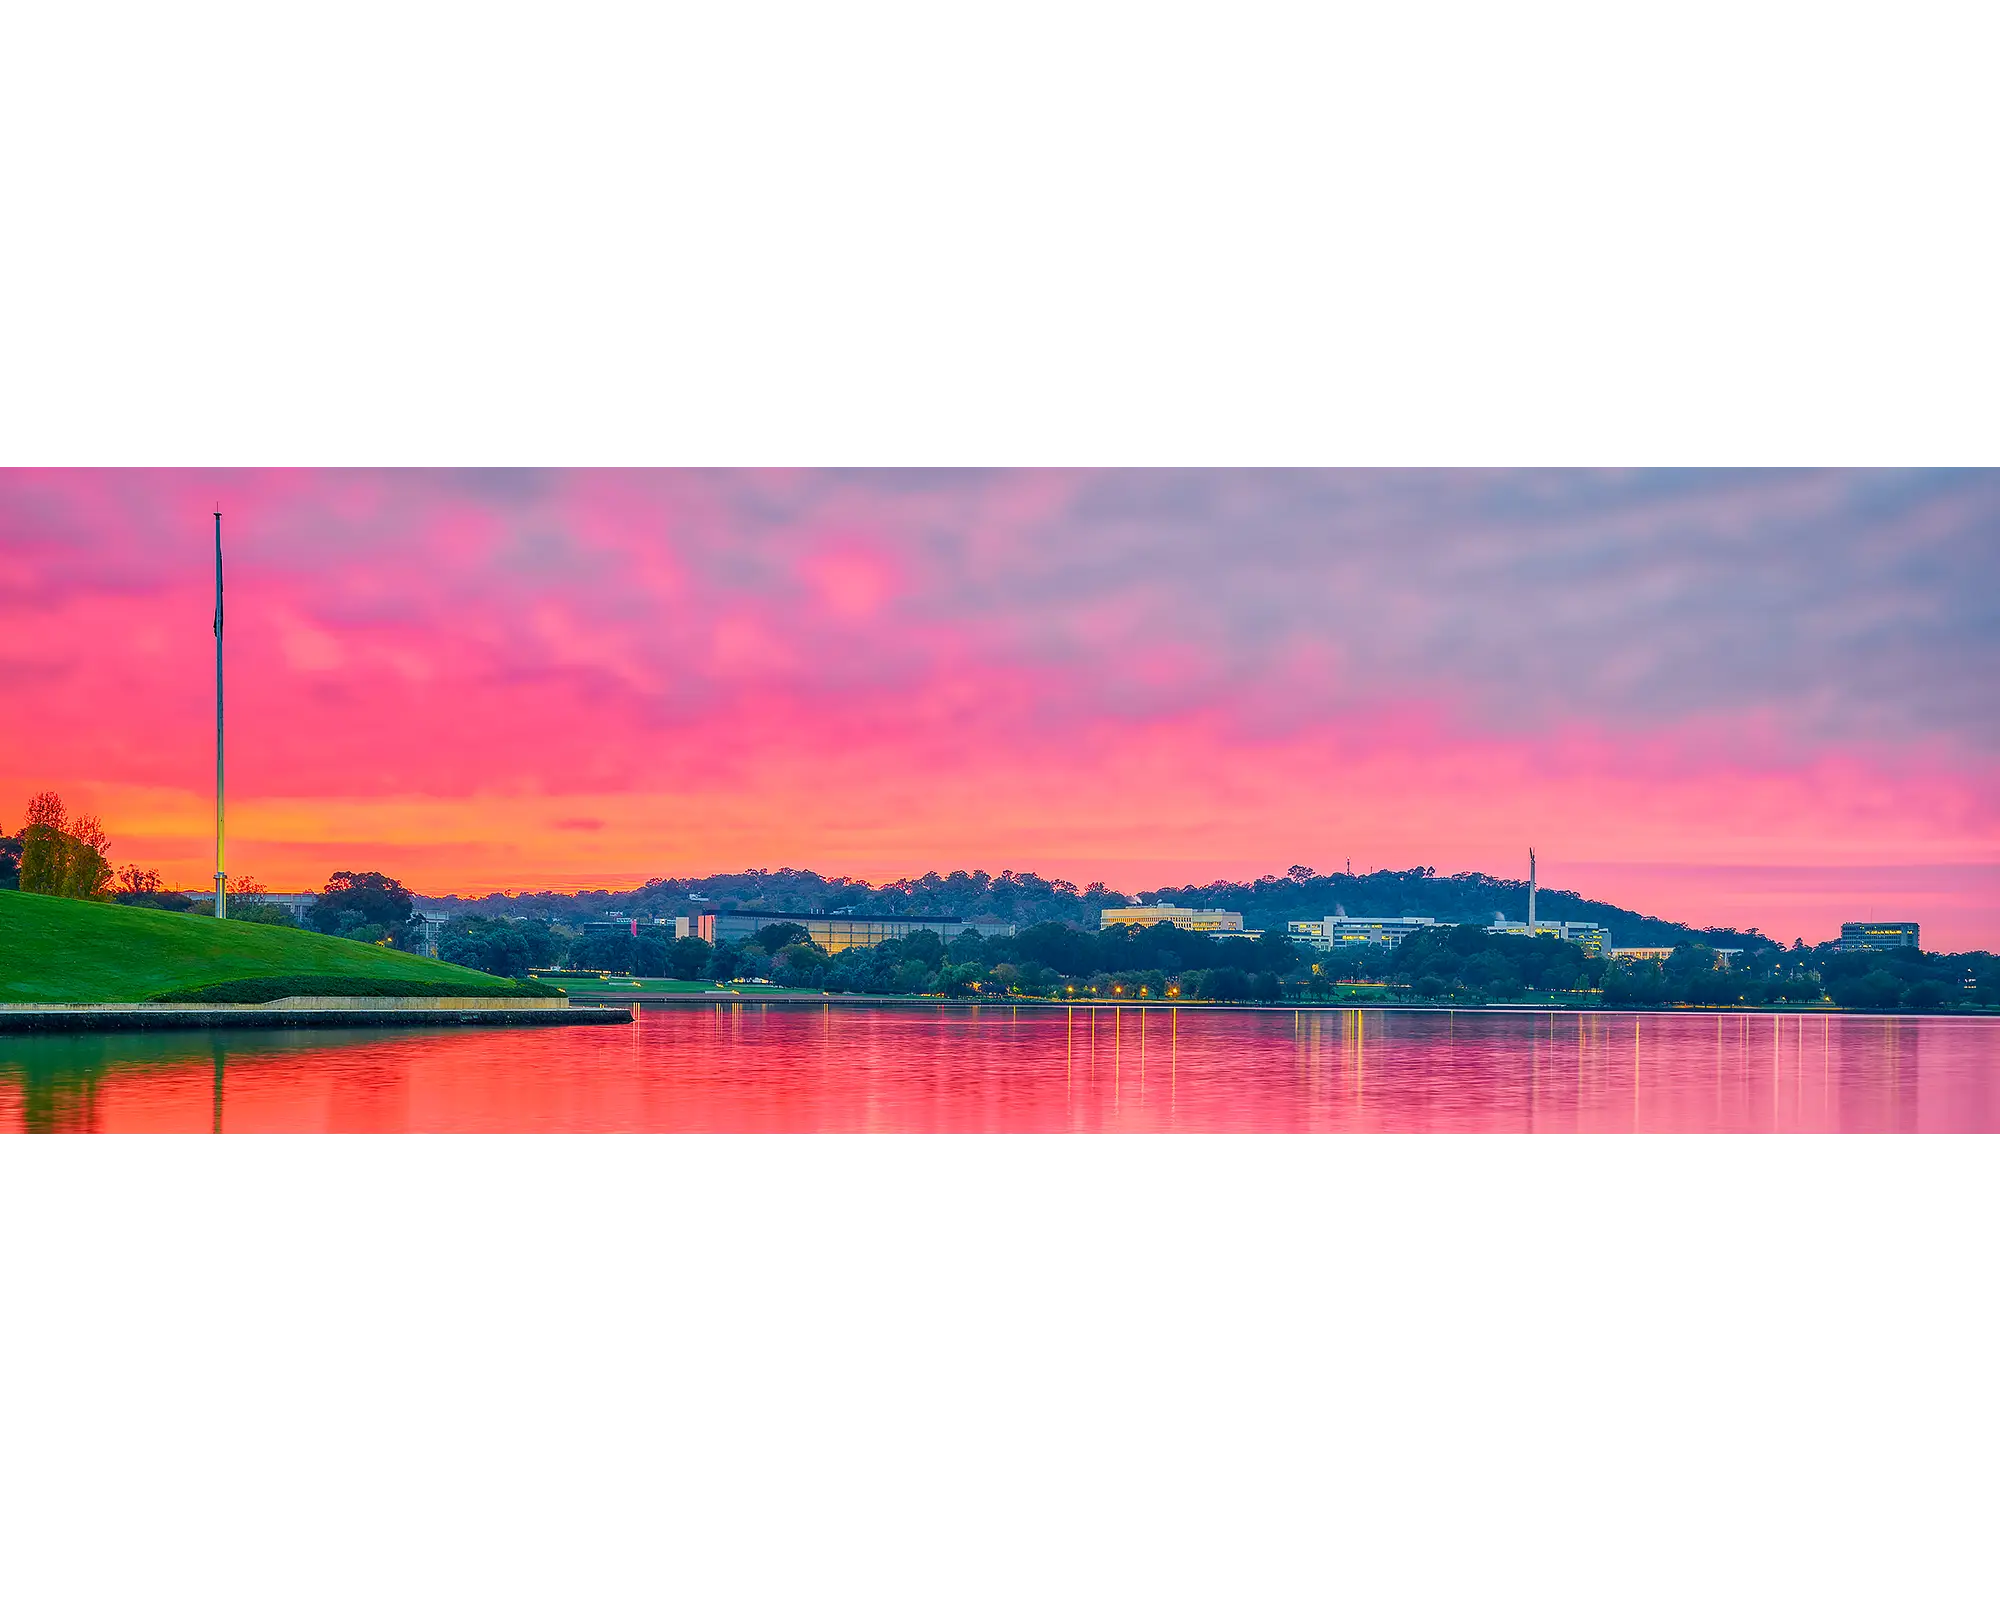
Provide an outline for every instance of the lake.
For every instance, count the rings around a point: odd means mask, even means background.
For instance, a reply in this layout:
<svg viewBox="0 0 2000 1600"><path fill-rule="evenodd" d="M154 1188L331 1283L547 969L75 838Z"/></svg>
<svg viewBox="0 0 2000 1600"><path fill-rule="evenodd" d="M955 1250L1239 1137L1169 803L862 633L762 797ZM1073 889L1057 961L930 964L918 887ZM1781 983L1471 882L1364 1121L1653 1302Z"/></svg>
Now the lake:
<svg viewBox="0 0 2000 1600"><path fill-rule="evenodd" d="M1002 1007L798 1007L755 1004L645 1008L633 1026L519 1030L307 1031L0 1036L0 1128L17 1131L1331 1132L1356 1131L1671 1132L1748 1131L2000 1131L2000 1018L1657 1013L1312 1011Z"/></svg>

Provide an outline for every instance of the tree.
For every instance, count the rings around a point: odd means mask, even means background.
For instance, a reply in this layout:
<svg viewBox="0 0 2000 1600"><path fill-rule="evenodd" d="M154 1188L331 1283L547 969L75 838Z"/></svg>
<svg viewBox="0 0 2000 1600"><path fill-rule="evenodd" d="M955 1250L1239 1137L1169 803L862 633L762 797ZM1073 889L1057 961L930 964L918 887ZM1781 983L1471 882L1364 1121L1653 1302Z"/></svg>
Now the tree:
<svg viewBox="0 0 2000 1600"><path fill-rule="evenodd" d="M1251 991L1250 983L1243 972L1232 966L1205 971L1200 976L1198 986L1199 999L1214 1001L1237 1001L1249 998Z"/></svg>
<svg viewBox="0 0 2000 1600"><path fill-rule="evenodd" d="M1665 962L1662 976L1677 986L1683 986L1694 977L1714 971L1717 965L1715 950L1705 944L1695 943L1684 943L1677 946Z"/></svg>
<svg viewBox="0 0 2000 1600"><path fill-rule="evenodd" d="M1486 924L1470 923L1459 923L1444 931L1445 941L1452 950L1462 955L1471 955L1485 949L1490 937Z"/></svg>
<svg viewBox="0 0 2000 1600"><path fill-rule="evenodd" d="M798 987L818 987L830 963L830 957L813 942L807 939L793 942L784 948L777 963L777 970L789 981Z"/></svg>
<svg viewBox="0 0 2000 1600"><path fill-rule="evenodd" d="M1460 982L1465 988L1482 990L1496 998L1511 996L1521 989L1517 970L1501 951L1488 948L1466 959L1460 969Z"/></svg>
<svg viewBox="0 0 2000 1600"><path fill-rule="evenodd" d="M1068 976L1088 973L1097 957L1098 941L1091 935L1057 922L1043 922L1023 930L1013 942L1022 955Z"/></svg>
<svg viewBox="0 0 2000 1600"><path fill-rule="evenodd" d="M128 864L119 869L113 881L112 898L122 904L181 912L189 911L194 903L188 895L164 887L162 876L157 870Z"/></svg>
<svg viewBox="0 0 2000 1600"><path fill-rule="evenodd" d="M78 899L102 899L109 894L113 874L107 856L109 840L98 818L87 815L69 818L60 796L51 791L38 794L30 801L23 831L19 875L19 888L28 892Z"/></svg>
<svg viewBox="0 0 2000 1600"><path fill-rule="evenodd" d="M1263 929L1255 943L1256 958L1266 973L1275 975L1287 973L1300 963L1304 947L1292 940L1286 929L1280 926ZM1232 945L1241 942L1231 940Z"/></svg>
<svg viewBox="0 0 2000 1600"><path fill-rule="evenodd" d="M708 942L692 935L675 939L669 951L668 963L671 975L676 978L691 981L699 979L707 969L712 952Z"/></svg>
<svg viewBox="0 0 2000 1600"><path fill-rule="evenodd" d="M561 937L547 921L532 919L515 920L469 915L448 920L440 933L438 947L441 959L499 976L518 978L526 976L531 968L550 966L562 947Z"/></svg>
<svg viewBox="0 0 2000 1600"><path fill-rule="evenodd" d="M1604 979L1603 998L1606 1005L1635 1004L1655 1004L1664 998L1665 990L1661 964L1655 961L1615 961L1610 964Z"/></svg>
<svg viewBox="0 0 2000 1600"><path fill-rule="evenodd" d="M333 873L308 914L312 927L321 932L377 944L407 934L414 907L413 896L400 882L381 873L345 871Z"/></svg>
<svg viewBox="0 0 2000 1600"><path fill-rule="evenodd" d="M262 882L245 875L229 881L227 912L229 919L273 925L295 927L299 924L289 907L271 902L264 898L268 891Z"/></svg>
<svg viewBox="0 0 2000 1600"><path fill-rule="evenodd" d="M779 922L765 925L751 937L767 954L774 956L788 945L809 940L810 936L802 925L794 922Z"/></svg>
<svg viewBox="0 0 2000 1600"><path fill-rule="evenodd" d="M928 969L935 970L943 964L946 954L944 943L938 934L928 929L922 929L897 941L888 942L899 946L901 955L906 959L913 959L920 962Z"/></svg>
<svg viewBox="0 0 2000 1600"><path fill-rule="evenodd" d="M124 900L129 896L151 896L159 894L164 886L161 875L157 870L128 864L118 870L113 881L114 893L117 899Z"/></svg>
<svg viewBox="0 0 2000 1600"><path fill-rule="evenodd" d="M23 841L18 837L0 836L0 890L19 889L20 869Z"/></svg>
<svg viewBox="0 0 2000 1600"><path fill-rule="evenodd" d="M439 957L448 962L501 976L517 977L526 976L528 961L526 942L512 926L503 920L480 917L465 917L449 920L440 932L438 943Z"/></svg>
<svg viewBox="0 0 2000 1600"><path fill-rule="evenodd" d="M285 906L253 898L240 903L231 902L227 908L227 920L296 928L298 922ZM212 901L209 908L212 914Z"/></svg>
<svg viewBox="0 0 2000 1600"><path fill-rule="evenodd" d="M226 911L228 920L283 926L298 926L297 921L286 907L269 903L263 898L268 891L261 881L246 874L228 878L226 885ZM188 910L198 915L214 915L214 903L212 893L194 899L183 898L183 904L172 908Z"/></svg>
<svg viewBox="0 0 2000 1600"><path fill-rule="evenodd" d="M638 976L665 976L671 972L673 940L656 929L643 929L636 937L625 928L589 930L570 948L570 962L576 969L626 973Z"/></svg>
<svg viewBox="0 0 2000 1600"><path fill-rule="evenodd" d="M1878 967L1858 973L1844 972L1829 979L1827 988L1835 1003L1847 1009L1882 1010L1896 1007L1903 997L1903 984L1892 971Z"/></svg>

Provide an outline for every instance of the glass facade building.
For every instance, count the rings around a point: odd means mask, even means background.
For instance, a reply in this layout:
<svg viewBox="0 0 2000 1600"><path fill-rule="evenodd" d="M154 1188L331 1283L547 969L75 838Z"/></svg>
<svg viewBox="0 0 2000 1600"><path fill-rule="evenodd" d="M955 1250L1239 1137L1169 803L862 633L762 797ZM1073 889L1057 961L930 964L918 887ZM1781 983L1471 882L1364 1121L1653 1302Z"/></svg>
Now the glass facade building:
<svg viewBox="0 0 2000 1600"><path fill-rule="evenodd" d="M852 914L761 913L718 911L687 918L688 931L712 944L721 941L738 943L775 924L795 924L803 928L814 943L833 955L847 949L872 947L922 931L934 932L947 943L969 931L984 937L1013 936L1015 924L989 919L876 916Z"/></svg>
<svg viewBox="0 0 2000 1600"><path fill-rule="evenodd" d="M1919 949L1919 924L1915 922L1893 921L1843 922L1838 948L1841 952L1900 949Z"/></svg>
<svg viewBox="0 0 2000 1600"><path fill-rule="evenodd" d="M1162 904L1105 909L1100 910L1100 929L1116 926L1150 926L1165 922L1189 931L1211 933L1240 933L1244 931L1242 913L1217 908L1199 909Z"/></svg>

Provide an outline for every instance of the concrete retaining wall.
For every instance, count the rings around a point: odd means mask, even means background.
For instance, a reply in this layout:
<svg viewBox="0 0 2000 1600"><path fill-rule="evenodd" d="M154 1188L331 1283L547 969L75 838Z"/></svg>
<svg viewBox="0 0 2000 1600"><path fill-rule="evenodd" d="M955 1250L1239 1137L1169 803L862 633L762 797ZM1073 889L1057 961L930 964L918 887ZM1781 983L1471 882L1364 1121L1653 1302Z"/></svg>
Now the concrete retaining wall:
<svg viewBox="0 0 2000 1600"><path fill-rule="evenodd" d="M461 1003L429 997L382 998L334 997L323 1001L301 998L258 1005L92 1005L0 1006L0 1032L118 1032L135 1030L245 1028L280 1029L324 1027L527 1026L632 1022L633 1011L628 1005L571 1005L560 1000L528 999Z"/></svg>

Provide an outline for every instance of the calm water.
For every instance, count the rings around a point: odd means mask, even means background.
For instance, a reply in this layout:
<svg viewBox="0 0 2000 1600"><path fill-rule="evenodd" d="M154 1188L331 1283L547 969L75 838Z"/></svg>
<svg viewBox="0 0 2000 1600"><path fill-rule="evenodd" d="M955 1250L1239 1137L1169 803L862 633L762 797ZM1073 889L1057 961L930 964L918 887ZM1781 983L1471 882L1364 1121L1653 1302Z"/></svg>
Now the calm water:
<svg viewBox="0 0 2000 1600"><path fill-rule="evenodd" d="M0 1038L0 1129L38 1131L1542 1131L2000 1131L2000 1019L1510 1013L1280 1012L741 1007L647 1009L635 1025L502 1031L197 1033Z"/></svg>

